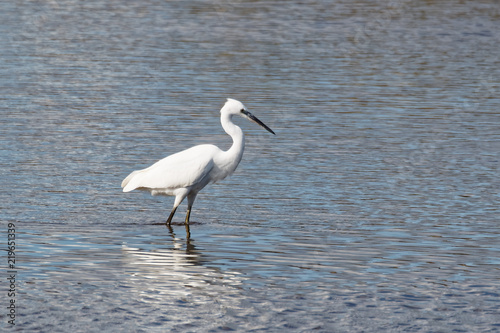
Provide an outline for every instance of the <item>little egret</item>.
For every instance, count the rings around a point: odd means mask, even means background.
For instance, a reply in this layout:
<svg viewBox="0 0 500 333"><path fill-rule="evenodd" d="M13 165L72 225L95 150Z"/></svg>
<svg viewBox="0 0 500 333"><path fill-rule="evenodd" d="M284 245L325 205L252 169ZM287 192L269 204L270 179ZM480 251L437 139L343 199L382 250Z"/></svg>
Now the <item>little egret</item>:
<svg viewBox="0 0 500 333"><path fill-rule="evenodd" d="M121 185L123 192L129 192L135 189L149 191L154 195L166 195L175 196L174 206L165 224L170 225L177 208L187 196L188 202L185 224L188 224L192 207L198 192L204 188L207 184L222 180L233 173L241 160L244 149L244 135L241 129L232 122L232 116L239 115L256 123L274 135L273 131L248 111L242 103L233 99L228 99L221 111L221 123L225 132L232 137L233 143L230 149L226 151L221 150L217 146L208 144L200 145L191 148L169 156L159 161L145 169L134 171L124 179Z"/></svg>

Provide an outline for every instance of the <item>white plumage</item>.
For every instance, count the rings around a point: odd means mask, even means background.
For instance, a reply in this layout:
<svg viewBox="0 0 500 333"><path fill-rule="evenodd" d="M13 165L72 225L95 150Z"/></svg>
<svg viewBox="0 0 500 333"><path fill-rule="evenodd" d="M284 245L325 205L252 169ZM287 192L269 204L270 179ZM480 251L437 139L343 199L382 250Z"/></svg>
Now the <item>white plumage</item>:
<svg viewBox="0 0 500 333"><path fill-rule="evenodd" d="M232 122L232 117L237 114L258 124L273 134L275 133L247 110L241 102L229 98L221 110L221 124L226 133L232 137L233 143L229 151L224 151L213 145L207 144L196 146L169 156L159 161L145 169L134 171L124 179L121 185L124 192L129 192L135 189L150 191L153 195L168 195L175 196L174 206L167 221L169 226L177 208L184 199L188 197L188 208L185 223L189 223L189 219L192 206L198 192L208 184L221 180L233 173L241 160L244 149L244 136L241 128Z"/></svg>

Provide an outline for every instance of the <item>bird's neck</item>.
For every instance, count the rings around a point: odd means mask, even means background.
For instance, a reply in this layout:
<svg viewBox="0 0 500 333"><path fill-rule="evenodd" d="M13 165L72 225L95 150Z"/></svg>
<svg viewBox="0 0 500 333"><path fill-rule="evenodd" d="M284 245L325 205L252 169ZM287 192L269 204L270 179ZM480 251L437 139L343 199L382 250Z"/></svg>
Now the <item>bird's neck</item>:
<svg viewBox="0 0 500 333"><path fill-rule="evenodd" d="M232 115L221 115L221 123L224 130L227 134L231 136L233 143L231 147L225 154L230 161L231 168L235 169L239 163L242 157L244 149L244 136L243 132L239 126L235 125L232 121Z"/></svg>

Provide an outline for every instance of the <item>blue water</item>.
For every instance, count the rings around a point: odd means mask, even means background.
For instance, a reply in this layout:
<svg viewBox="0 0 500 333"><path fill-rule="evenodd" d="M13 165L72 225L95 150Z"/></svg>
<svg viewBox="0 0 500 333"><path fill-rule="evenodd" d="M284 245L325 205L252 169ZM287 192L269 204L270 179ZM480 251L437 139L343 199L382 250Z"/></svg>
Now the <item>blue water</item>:
<svg viewBox="0 0 500 333"><path fill-rule="evenodd" d="M0 77L2 121L0 125L0 212L6 244L8 222L16 226L16 326L9 325L6 308L0 312L2 327L27 332L197 332L244 331L267 332L500 332L500 255L499 234L500 98L500 42L499 9L497 2L322 1L290 2L236 1L55 1L43 2L5 2L0 5ZM194 205L189 233L184 226L185 203L178 209L171 230L164 226L174 199L137 192L121 193L120 181L132 171L143 168L168 155L200 143L213 143L226 150L232 142L219 125L219 110L228 96L240 100L278 135L274 136L244 119L238 120L247 137L244 158L233 176L203 189ZM9 301L6 282L1 284L4 306Z"/></svg>

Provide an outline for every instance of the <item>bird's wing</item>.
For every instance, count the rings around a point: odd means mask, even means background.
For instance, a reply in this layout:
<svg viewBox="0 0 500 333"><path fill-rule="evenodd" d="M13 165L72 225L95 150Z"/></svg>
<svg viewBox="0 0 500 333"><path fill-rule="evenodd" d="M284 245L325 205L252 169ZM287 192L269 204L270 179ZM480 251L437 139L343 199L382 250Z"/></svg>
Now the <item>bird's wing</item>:
<svg viewBox="0 0 500 333"><path fill-rule="evenodd" d="M212 169L214 164L213 160L213 156L221 150L214 145L199 145L169 156L157 162L151 166L145 169L132 172L122 183L123 191L128 192L138 188L159 189L174 189L192 186L204 178Z"/></svg>

